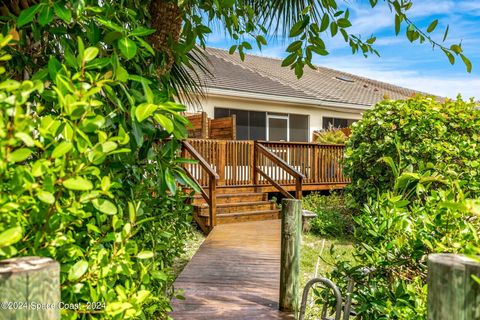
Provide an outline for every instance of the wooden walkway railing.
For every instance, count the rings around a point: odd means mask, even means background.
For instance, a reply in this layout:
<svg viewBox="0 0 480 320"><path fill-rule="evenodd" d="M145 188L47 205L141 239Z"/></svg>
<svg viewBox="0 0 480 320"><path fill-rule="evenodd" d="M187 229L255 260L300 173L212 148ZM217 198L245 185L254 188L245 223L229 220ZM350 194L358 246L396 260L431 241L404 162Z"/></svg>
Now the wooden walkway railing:
<svg viewBox="0 0 480 320"><path fill-rule="evenodd" d="M213 227L216 225L216 189L219 178L218 174L212 169L210 165L197 151L188 141L182 141L182 156L186 158L190 157L198 161L194 164L185 164L185 171L188 176L200 187L200 192L202 196L207 203L209 207L209 218L210 226ZM196 178L199 176L194 173L200 173L208 175L207 183L203 184ZM209 193L207 194L201 186L208 186ZM192 168L194 169L192 173Z"/></svg>

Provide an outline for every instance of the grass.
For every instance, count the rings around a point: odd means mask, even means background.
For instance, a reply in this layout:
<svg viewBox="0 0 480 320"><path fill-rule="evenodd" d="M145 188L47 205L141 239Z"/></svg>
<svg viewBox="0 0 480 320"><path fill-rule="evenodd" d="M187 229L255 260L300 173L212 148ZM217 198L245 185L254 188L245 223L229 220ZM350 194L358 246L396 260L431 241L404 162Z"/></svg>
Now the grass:
<svg viewBox="0 0 480 320"><path fill-rule="evenodd" d="M327 273L333 270L333 262L339 258L349 260L353 260L353 244L349 239L337 238L326 238L315 235L311 233L302 234L301 259L301 263L300 267L301 275L301 291L304 288L306 283L311 279L315 277L315 272L318 260L318 272L317 277L327 277ZM320 319L320 307L307 307L307 310L305 319ZM332 245L335 248L334 252L331 252ZM310 297L312 297L312 291L310 291ZM320 255L320 261L318 258Z"/></svg>
<svg viewBox="0 0 480 320"><path fill-rule="evenodd" d="M185 245L185 251L178 257L173 266L172 270L175 278L179 275L187 264L192 258L195 253L196 253L200 246L203 242L205 238L204 234L199 230L192 226L192 230L187 241Z"/></svg>

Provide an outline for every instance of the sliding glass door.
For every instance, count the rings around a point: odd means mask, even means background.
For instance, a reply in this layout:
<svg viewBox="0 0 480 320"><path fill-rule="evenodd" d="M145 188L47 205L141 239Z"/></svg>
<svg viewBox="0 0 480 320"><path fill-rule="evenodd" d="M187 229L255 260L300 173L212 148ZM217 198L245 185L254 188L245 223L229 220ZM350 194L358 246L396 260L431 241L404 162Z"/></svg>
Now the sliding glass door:
<svg viewBox="0 0 480 320"><path fill-rule="evenodd" d="M267 114L267 121L268 122L267 129L268 127L267 134L267 141L289 141L289 119L288 115Z"/></svg>

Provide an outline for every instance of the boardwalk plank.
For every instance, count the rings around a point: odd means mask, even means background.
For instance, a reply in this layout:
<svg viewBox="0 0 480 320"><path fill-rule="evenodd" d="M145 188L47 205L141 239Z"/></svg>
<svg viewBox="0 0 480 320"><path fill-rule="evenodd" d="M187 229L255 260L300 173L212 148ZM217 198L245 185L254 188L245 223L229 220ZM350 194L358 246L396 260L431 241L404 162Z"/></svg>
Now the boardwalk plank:
<svg viewBox="0 0 480 320"><path fill-rule="evenodd" d="M188 319L219 319L226 320L249 319L293 319L292 315L278 311L280 260L280 220L259 221L219 225L214 228L197 252L176 280L174 285L176 290L184 290L185 300L174 299L172 303L174 311L169 315L177 320Z"/></svg>

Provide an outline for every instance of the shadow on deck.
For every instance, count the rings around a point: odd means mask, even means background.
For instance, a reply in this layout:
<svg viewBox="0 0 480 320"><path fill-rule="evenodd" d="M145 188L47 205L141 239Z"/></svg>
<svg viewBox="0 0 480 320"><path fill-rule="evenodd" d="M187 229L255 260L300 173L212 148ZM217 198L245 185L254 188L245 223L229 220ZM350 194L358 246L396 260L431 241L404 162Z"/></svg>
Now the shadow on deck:
<svg viewBox="0 0 480 320"><path fill-rule="evenodd" d="M215 227L174 283L175 290L184 289L185 300L174 299L172 303L174 311L170 314L175 320L189 319L294 319L292 315L278 311L280 266L280 220L259 221L219 225Z"/></svg>

